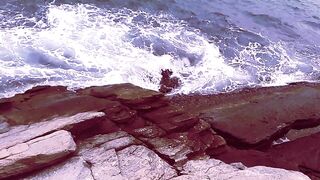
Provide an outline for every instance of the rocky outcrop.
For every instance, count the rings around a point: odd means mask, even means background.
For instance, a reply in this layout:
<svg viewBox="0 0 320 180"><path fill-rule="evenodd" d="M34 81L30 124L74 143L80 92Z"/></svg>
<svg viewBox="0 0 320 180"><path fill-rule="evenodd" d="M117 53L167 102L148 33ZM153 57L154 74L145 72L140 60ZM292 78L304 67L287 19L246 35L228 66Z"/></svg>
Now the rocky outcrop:
<svg viewBox="0 0 320 180"><path fill-rule="evenodd" d="M157 179L185 178L194 179L196 177L226 179L235 177L259 179L281 179L295 176L304 179L309 179L300 173L294 172L289 170L301 171L313 179L320 178L319 155L319 136L316 130L306 130L320 125L320 85L311 83L299 83L281 87L245 89L237 92L213 95L185 95L165 96L161 93L126 84L91 87L74 91L70 91L61 86L53 87L45 86L33 88L25 93L13 97L0 100L0 154L5 163L9 158L13 165L5 164L2 168L11 169L0 172L0 177L13 177L31 179L56 179L60 177L68 177L68 179ZM58 155L51 155L45 147L47 141L41 139L54 140L53 134L62 132L69 135L69 139L75 142L73 149L62 151L70 146L57 147L60 141L47 145L52 149L65 152ZM280 137L290 137L293 131L303 132L305 129L305 134L291 138L289 142L275 143ZM241 162L246 166L224 164ZM32 149L25 148L29 142ZM20 161L29 163L20 166ZM270 166L275 168L262 167L260 166ZM288 170L275 169L283 168Z"/></svg>

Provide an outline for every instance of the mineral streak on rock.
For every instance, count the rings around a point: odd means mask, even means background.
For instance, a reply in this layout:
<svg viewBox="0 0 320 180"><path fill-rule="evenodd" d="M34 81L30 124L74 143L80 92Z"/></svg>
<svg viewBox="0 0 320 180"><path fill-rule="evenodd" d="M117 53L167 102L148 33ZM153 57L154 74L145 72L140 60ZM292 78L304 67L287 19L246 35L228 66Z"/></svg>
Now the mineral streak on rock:
<svg viewBox="0 0 320 180"><path fill-rule="evenodd" d="M60 177L67 177L71 179L172 179L196 179L196 177L226 179L233 179L237 177L259 179L281 179L287 178L308 179L304 174L288 170L293 170L303 172L313 179L320 179L319 138L318 128L320 121L320 85L313 83L296 83L280 87L244 89L236 92L212 95L184 95L164 96L163 93L145 89L129 84L122 84L88 88L71 91L61 86L52 87L48 86L35 87L22 94L0 100L0 161L2 165L0 169L0 177L14 177L30 179L56 179ZM271 143L281 137L290 137L291 141L276 145ZM229 165L224 163L237 163L240 162L245 165ZM270 166L275 168L261 167L251 166Z"/></svg>

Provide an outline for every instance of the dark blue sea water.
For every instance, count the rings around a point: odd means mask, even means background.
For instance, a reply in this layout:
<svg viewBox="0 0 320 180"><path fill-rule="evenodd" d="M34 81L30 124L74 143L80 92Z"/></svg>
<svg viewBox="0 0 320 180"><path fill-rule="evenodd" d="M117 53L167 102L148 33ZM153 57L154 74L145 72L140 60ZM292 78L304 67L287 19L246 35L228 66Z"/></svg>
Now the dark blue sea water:
<svg viewBox="0 0 320 180"><path fill-rule="evenodd" d="M181 79L183 85L174 93L190 93L194 92L209 93L224 92L250 86L271 86L300 81L319 81L320 77L320 0L179 0L142 0L138 1L118 0L1 0L0 5L0 97L9 96L36 85L66 85L72 88L128 82L150 89L158 89L161 69L172 69L175 75Z"/></svg>

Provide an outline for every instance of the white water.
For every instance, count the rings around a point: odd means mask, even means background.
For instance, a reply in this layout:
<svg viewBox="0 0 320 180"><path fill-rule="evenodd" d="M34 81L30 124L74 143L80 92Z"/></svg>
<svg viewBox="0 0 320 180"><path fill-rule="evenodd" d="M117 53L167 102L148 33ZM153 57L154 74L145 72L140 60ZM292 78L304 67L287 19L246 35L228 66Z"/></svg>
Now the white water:
<svg viewBox="0 0 320 180"><path fill-rule="evenodd" d="M301 62L290 58L285 51L281 52L280 66L275 69L266 69L258 64L248 66L255 67L255 72L241 67L247 64L244 59L254 56L257 51L253 45L242 52L240 58L235 59L232 63L227 64L215 44L211 43L196 30L189 28L185 22L177 20L163 13L157 16L142 12L135 12L125 9L115 12L101 9L87 5L66 5L56 6L52 5L48 8L47 17L48 22L38 21L34 19L28 19L35 22L36 26L32 28L21 26L0 29L0 80L4 92L0 96L10 96L24 91L32 86L45 84L52 85L66 85L73 88L129 82L142 87L157 90L159 86L161 69L171 69L182 82L182 86L174 93L182 93L201 92L206 93L232 90L244 86L259 83L263 85L276 85L304 79L304 73L297 70L287 73L288 69L297 67ZM270 82L257 82L256 74L264 71L273 71ZM164 47L167 52L173 52L159 55L157 48ZM148 23L137 23L134 18L141 18ZM196 59L199 63L192 63L192 58ZM21 14L15 18L24 18Z"/></svg>

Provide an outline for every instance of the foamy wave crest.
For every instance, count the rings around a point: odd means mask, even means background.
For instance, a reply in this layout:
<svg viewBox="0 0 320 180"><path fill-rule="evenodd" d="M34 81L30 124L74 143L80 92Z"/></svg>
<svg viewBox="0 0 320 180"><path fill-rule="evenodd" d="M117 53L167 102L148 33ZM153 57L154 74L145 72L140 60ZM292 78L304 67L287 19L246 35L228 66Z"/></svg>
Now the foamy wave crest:
<svg viewBox="0 0 320 180"><path fill-rule="evenodd" d="M262 49L256 44L252 44L243 50L238 57L231 62L226 62L216 45L210 41L196 29L188 27L188 23L176 19L167 14L159 14L153 15L140 11L132 11L128 9L103 9L90 5L48 5L46 15L43 19L27 18L21 14L17 14L14 19L18 22L32 22L33 26L27 26L22 23L12 27L5 27L0 29L0 96L10 96L24 91L32 86L41 85L66 85L70 88L78 88L96 85L102 85L128 82L146 88L157 90L159 86L161 69L171 69L182 82L182 87L178 89L173 93L187 93L196 92L209 93L233 90L237 88L254 84L273 84L296 80L298 71L285 73L285 68L297 65L289 57L285 57L285 52L273 51L284 55L279 66L272 66L271 69L265 69L264 63L253 64L245 59L251 58L260 59L254 56ZM259 74L265 79L263 72L272 72L270 76L271 80L261 80Z"/></svg>
<svg viewBox="0 0 320 180"><path fill-rule="evenodd" d="M77 88L87 86L129 82L147 88L157 90L159 85L161 69L171 69L182 80L183 84L179 92L188 93L217 85L224 86L225 82L235 79L242 81L248 77L233 68L225 64L216 46L210 43L196 31L187 27L185 23L164 14L154 16L144 12L134 12L127 9L117 10L104 10L90 5L66 5L56 6L52 5L48 8L47 17L47 22L38 21L33 28L26 28L22 26L0 30L1 44L1 90L6 96L23 91L31 86L43 84L58 85L67 85L72 88Z"/></svg>

